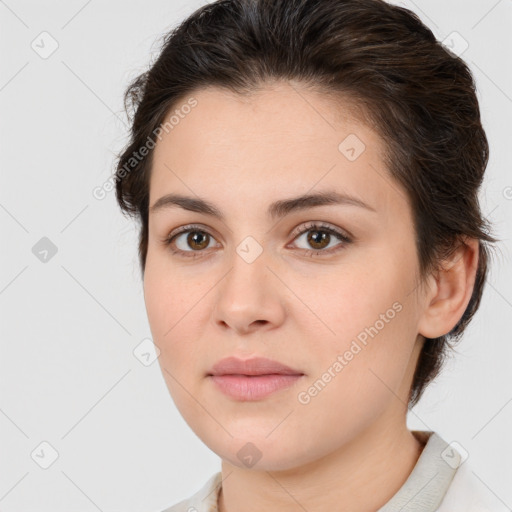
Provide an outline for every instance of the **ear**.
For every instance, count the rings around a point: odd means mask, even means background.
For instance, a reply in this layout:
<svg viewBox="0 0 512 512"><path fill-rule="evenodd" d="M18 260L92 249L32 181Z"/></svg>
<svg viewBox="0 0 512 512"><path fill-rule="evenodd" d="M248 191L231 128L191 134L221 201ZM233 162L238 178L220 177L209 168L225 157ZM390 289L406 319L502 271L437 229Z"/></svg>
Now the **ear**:
<svg viewBox="0 0 512 512"><path fill-rule="evenodd" d="M435 338L446 334L452 330L462 316L470 300L473 291L478 263L479 251L479 240L470 238L466 238L448 260L442 261L442 268L430 277L430 286L425 298L425 307L419 321L418 332L426 338Z"/></svg>

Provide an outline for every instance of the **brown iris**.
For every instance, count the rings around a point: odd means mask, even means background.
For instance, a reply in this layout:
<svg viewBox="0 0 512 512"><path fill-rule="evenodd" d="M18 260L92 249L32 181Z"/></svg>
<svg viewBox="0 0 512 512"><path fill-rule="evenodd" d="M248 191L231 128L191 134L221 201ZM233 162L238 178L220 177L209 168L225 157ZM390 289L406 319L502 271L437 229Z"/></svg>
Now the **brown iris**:
<svg viewBox="0 0 512 512"><path fill-rule="evenodd" d="M313 230L309 232L307 239L310 244L317 249L323 249L326 245L321 245L326 239L328 244L330 240L330 234L324 231L317 230ZM319 243L321 246L315 246Z"/></svg>
<svg viewBox="0 0 512 512"><path fill-rule="evenodd" d="M203 249L209 245L209 234L199 231L193 231L188 234L187 238L187 242L192 249L193 247L192 241L195 245L197 243L197 250Z"/></svg>

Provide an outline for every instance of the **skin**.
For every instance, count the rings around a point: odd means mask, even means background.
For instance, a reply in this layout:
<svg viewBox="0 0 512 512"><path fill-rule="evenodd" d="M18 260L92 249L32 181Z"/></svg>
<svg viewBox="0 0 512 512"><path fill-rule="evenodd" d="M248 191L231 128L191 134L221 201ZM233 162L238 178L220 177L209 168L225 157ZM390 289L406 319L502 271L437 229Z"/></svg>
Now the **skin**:
<svg viewBox="0 0 512 512"><path fill-rule="evenodd" d="M224 221L174 206L150 212L148 249L144 281L144 297L153 338L160 351L159 362L170 393L182 416L201 440L222 459L222 489L218 503L220 512L331 510L369 511L380 508L400 489L415 465L424 445L406 427L407 402L415 366L424 338L448 333L464 312L471 296L477 264L478 242L470 239L445 264L445 268L420 285L412 216L407 196L388 174L383 162L384 143L377 133L324 96L292 82L277 82L246 98L218 88L201 89L193 95L199 104L156 144L150 185L150 206L167 193L178 193L207 200L222 210ZM291 387L254 402L237 401L221 393L206 375L214 362L231 355L246 358L262 355L300 370L305 375ZM402 308L307 405L299 402L297 396L319 379L362 331L376 322L396 302ZM376 211L349 205L323 205L292 213L281 219L270 219L266 214L269 203L321 190L343 192L359 198ZM199 254L195 259L173 254L164 241L172 231L194 222L211 236L201 248L187 242L187 232L175 240L175 248ZM348 245L333 236L320 249L307 241L314 229L297 236L312 221L320 221L353 237ZM357 159L350 162L337 147L350 134L355 134L367 146ZM261 255L250 264L237 254L236 248L249 235L262 247ZM249 468L236 455L250 441L262 454L258 462ZM325 253L305 254L315 248ZM337 246L338 252L324 252Z"/></svg>

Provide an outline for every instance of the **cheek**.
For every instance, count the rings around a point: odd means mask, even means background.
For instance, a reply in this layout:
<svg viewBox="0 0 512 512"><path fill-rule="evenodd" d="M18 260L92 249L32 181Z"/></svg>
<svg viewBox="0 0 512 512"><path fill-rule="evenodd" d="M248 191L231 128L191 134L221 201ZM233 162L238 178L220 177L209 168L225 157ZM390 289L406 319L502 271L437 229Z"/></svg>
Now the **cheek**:
<svg viewBox="0 0 512 512"><path fill-rule="evenodd" d="M191 310L193 303L191 296L194 285L185 279L183 273L175 271L167 265L165 257L154 255L149 250L144 278L144 297L148 318L153 335L166 344L168 339L172 339L174 331L178 328L181 319L186 318L187 312Z"/></svg>
<svg viewBox="0 0 512 512"><path fill-rule="evenodd" d="M159 360L163 374L169 385L173 385L173 379L169 379L169 376L165 370L174 375L176 370L176 361L182 361L183 355L178 352L184 344L177 343L181 327L179 319L186 317L185 305L181 298L183 294L176 291L180 289L179 284L169 278L166 274L161 272L152 264L147 264L144 279L144 297L147 316L154 342L160 351Z"/></svg>
<svg viewBox="0 0 512 512"><path fill-rule="evenodd" d="M198 317L206 313L206 303L210 298L204 294L207 287L202 280L190 280L185 273L173 271L164 265L159 265L153 260L147 264L144 279L144 297L147 315L154 342L160 350L159 361L170 389L175 389L176 381L170 377L169 373L184 384L193 378L195 372L203 369L198 367L204 356L201 352L201 346L197 342L198 335L197 326L204 322L204 317Z"/></svg>
<svg viewBox="0 0 512 512"><path fill-rule="evenodd" d="M303 320L302 329L307 334L315 350L311 355L316 379L326 372L345 377L334 379L347 400L351 401L350 395L355 392L368 393L368 402L372 401L372 393L386 390L386 383L392 389L396 389L404 377L416 339L415 325L417 314L414 297L410 292L410 283L400 279L398 268L389 267L386 274L380 273L380 279L368 272L350 273L331 279L329 283L325 283L325 293L306 295L304 302L312 305L312 309L322 321L319 326L316 318ZM325 375L325 380L329 380L329 375Z"/></svg>
<svg viewBox="0 0 512 512"><path fill-rule="evenodd" d="M387 315L385 319L393 319L396 315L396 309L393 305L401 295L398 291L394 291L392 282L382 279L378 280L375 276L360 268L351 267L347 266L340 270L331 272L327 275L318 276L314 279L295 281L292 288L302 304L297 301L295 319L300 322L307 333L311 335L314 327L323 341L327 349L345 350L345 345L354 338L359 337L364 343L364 338L369 336L367 329L378 322L381 314ZM298 314L301 307L304 311L306 305L306 314Z"/></svg>
<svg viewBox="0 0 512 512"><path fill-rule="evenodd" d="M355 326L352 330L356 335L339 336L335 344L318 343L311 355L313 371L309 377L307 384L299 390L302 394L299 401L303 420L314 421L315 418L322 417L319 436L327 438L339 437L346 440L363 429L381 415L395 402L409 365L413 344L410 340L414 339L407 317L407 311L405 307L384 325L374 320L368 324L368 330L359 331ZM362 332L366 335L357 337Z"/></svg>

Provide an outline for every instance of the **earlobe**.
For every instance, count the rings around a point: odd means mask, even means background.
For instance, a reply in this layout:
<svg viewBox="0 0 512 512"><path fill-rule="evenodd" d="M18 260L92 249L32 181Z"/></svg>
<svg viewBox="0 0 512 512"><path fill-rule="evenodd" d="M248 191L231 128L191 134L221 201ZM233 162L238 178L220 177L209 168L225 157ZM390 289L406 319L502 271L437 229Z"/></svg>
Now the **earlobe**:
<svg viewBox="0 0 512 512"><path fill-rule="evenodd" d="M435 338L445 335L453 329L462 316L470 300L475 283L479 254L479 240L466 238L449 258L441 264L439 269L432 278L434 282L426 299L423 313L418 324L418 333L427 338Z"/></svg>

